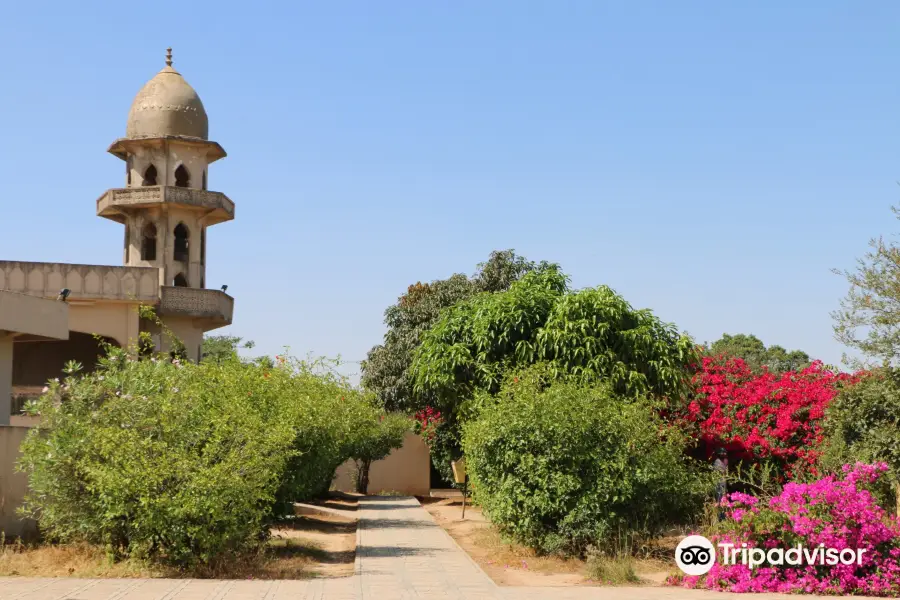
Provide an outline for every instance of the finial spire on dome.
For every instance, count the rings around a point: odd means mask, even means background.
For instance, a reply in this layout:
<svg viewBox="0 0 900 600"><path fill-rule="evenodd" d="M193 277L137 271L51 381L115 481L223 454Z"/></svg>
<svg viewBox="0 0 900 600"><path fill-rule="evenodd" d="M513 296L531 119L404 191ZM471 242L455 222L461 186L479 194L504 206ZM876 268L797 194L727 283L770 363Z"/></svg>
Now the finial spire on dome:
<svg viewBox="0 0 900 600"><path fill-rule="evenodd" d="M168 49L167 47L166 62L167 67L171 67L173 63L172 56L172 49L170 46Z"/></svg>

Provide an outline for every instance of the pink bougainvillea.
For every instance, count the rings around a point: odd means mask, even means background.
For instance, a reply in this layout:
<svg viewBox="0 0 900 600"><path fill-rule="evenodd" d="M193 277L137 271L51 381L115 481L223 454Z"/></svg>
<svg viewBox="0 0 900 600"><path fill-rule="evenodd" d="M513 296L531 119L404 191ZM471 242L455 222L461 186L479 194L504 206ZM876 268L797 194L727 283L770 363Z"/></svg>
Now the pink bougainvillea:
<svg viewBox="0 0 900 600"><path fill-rule="evenodd" d="M900 522L880 508L868 489L888 468L882 463L871 465L858 463L854 466L845 466L843 477L826 477L812 483L788 483L782 493L766 502L746 494L731 494L722 502L726 508L726 520L721 523L712 538L714 544L728 543L749 548L792 548L798 545L808 549L825 548L865 550L859 562L844 564L763 565L754 569L745 564L727 564L719 558L707 575L700 577L672 577L669 584L736 592L761 592L876 595L893 596L900 593Z"/></svg>
<svg viewBox="0 0 900 600"><path fill-rule="evenodd" d="M717 445L727 447L732 458L747 461L770 459L781 465L788 476L797 463L806 470L814 468L823 435L821 425L825 409L843 386L858 380L859 376L833 372L817 362L798 372L788 372L778 376L765 370L757 375L740 358L706 357L694 378L695 394L681 415L681 420L694 435L701 449L709 456Z"/></svg>

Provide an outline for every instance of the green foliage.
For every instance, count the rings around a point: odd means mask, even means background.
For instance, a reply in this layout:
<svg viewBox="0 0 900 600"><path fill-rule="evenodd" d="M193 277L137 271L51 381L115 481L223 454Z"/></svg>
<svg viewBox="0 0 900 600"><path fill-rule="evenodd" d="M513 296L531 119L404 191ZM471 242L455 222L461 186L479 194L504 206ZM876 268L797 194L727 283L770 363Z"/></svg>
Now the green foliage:
<svg viewBox="0 0 900 600"><path fill-rule="evenodd" d="M393 450L401 447L404 435L413 428L413 421L405 415L397 413L380 414L378 418L366 419L363 427L355 433L350 455L353 459L372 462L383 459Z"/></svg>
<svg viewBox="0 0 900 600"><path fill-rule="evenodd" d="M737 334L733 335L723 334L722 338L710 345L707 354L711 356L725 355L731 357L741 358L755 373L759 373L763 367L776 374L780 374L790 371L799 371L809 366L811 362L809 355L799 350L788 351L779 345L774 345L767 348L763 342L754 335Z"/></svg>
<svg viewBox="0 0 900 600"><path fill-rule="evenodd" d="M28 410L43 417L24 442L20 469L28 474L30 489L25 509L52 538L106 545L112 555L142 557L179 566L209 565L260 548L273 518L291 511L291 504L328 491L337 466L362 449L378 450L383 439L377 406L324 362L308 363L279 357L277 368L231 360L196 364L156 357L139 360L120 349L112 349L96 371L86 376L69 375L63 383L57 382Z"/></svg>
<svg viewBox="0 0 900 600"><path fill-rule="evenodd" d="M666 429L645 400L617 396L608 384L590 387L559 381L544 389L544 377L527 374L511 379L492 402L484 402L480 417L463 424L463 444L470 478L476 497L493 523L513 539L546 553L582 554L588 549L614 552L621 537L649 536L660 532L663 527L692 519L702 508L703 500L713 484L707 467L697 466L684 456L685 442L675 430Z"/></svg>
<svg viewBox="0 0 900 600"><path fill-rule="evenodd" d="M528 273L505 292L480 294L447 310L424 337L412 368L416 379L417 389L434 394L443 413L452 413L478 389L495 392L507 372L545 360L555 376L583 382L606 380L618 394L679 397L689 384L687 366L697 359L694 345L688 337L679 335L673 326L663 323L648 310L635 310L620 296L606 286L573 292L567 292L567 278L557 267L551 266Z"/></svg>
<svg viewBox="0 0 900 600"><path fill-rule="evenodd" d="M201 361L210 361L219 363L232 360L240 361L239 350L244 349L251 349L255 347L255 342L249 340L244 342L242 337L220 335L204 336L201 351ZM274 364L270 357L264 356L246 362L255 362L262 365L272 367Z"/></svg>
<svg viewBox="0 0 900 600"><path fill-rule="evenodd" d="M386 410L412 411L429 405L430 399L427 395L415 395L409 369L422 336L436 321L442 310L480 292L505 290L525 273L534 269L538 266L515 254L513 250L493 251L487 262L480 264L472 279L463 274L455 274L447 279L424 283L418 282L408 288L407 292L385 311L385 323L388 328L383 343L372 348L362 366L362 385L375 393Z"/></svg>
<svg viewBox="0 0 900 600"><path fill-rule="evenodd" d="M889 368L876 370L856 384L845 388L836 396L827 410L824 427L827 438L826 448L821 459L822 464L826 471L838 472L843 464L853 464L858 461L866 463L886 462L890 470L890 479L896 482L900 481L900 370Z"/></svg>
<svg viewBox="0 0 900 600"><path fill-rule="evenodd" d="M386 414L374 415L365 421L353 437L350 455L356 462L357 472L356 488L358 493L366 493L368 489L368 481L369 469L372 462L383 459L393 450L401 447L406 433L413 428L413 420L402 414L396 413Z"/></svg>
<svg viewBox="0 0 900 600"><path fill-rule="evenodd" d="M268 408L281 402L257 368L183 365L163 360L133 360L114 350L97 371L84 377L69 376L63 383L55 382L30 410L42 414L41 426L31 431L23 445L20 468L28 474L30 488L25 508L50 536L66 541L79 540L105 545L112 553L148 557L179 565L206 563L255 548L264 534L284 467L292 456L293 426Z"/></svg>
<svg viewBox="0 0 900 600"><path fill-rule="evenodd" d="M870 240L871 251L859 260L855 271L834 271L846 278L850 286L847 296L841 301L841 309L833 313L835 337L840 341L881 365L895 365L900 355L900 247L895 243L886 243L883 237ZM845 356L845 362L860 367L865 362ZM900 209L893 207L893 213L900 219Z"/></svg>

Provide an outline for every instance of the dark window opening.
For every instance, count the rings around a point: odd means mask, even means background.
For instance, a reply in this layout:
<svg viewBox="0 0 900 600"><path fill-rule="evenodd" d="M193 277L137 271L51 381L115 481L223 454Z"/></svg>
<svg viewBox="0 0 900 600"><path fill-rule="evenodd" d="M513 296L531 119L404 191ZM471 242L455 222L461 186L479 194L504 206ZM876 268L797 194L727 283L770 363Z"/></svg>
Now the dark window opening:
<svg viewBox="0 0 900 600"><path fill-rule="evenodd" d="M179 223L174 230L174 260L182 262L187 262L189 259L189 230L183 223Z"/></svg>
<svg viewBox="0 0 900 600"><path fill-rule="evenodd" d="M131 174L132 161L130 157L126 160L126 185L130 187L132 181Z"/></svg>
<svg viewBox="0 0 900 600"><path fill-rule="evenodd" d="M142 183L143 186L153 186L157 185L157 171L154 165L151 165L145 170Z"/></svg>
<svg viewBox="0 0 900 600"><path fill-rule="evenodd" d="M201 255L201 265L205 265L206 249L206 231L205 226L201 231L201 249L200 247Z"/></svg>
<svg viewBox="0 0 900 600"><path fill-rule="evenodd" d="M205 289L205 278L201 278L201 283L200 285L201 289Z"/></svg>
<svg viewBox="0 0 900 600"><path fill-rule="evenodd" d="M203 190L207 190L207 173L204 169L204 171L202 175L202 188Z"/></svg>
<svg viewBox="0 0 900 600"><path fill-rule="evenodd" d="M124 262L127 264L130 258L130 227L127 223L125 226L124 239Z"/></svg>
<svg viewBox="0 0 900 600"><path fill-rule="evenodd" d="M174 277L173 281L173 285L177 287L188 287L188 284L186 278L183 273L179 273Z"/></svg>
<svg viewBox="0 0 900 600"><path fill-rule="evenodd" d="M149 223L144 226L142 231L141 254L141 260L146 261L156 261L157 245L157 230L155 224Z"/></svg>
<svg viewBox="0 0 900 600"><path fill-rule="evenodd" d="M188 171L182 163L176 168L175 173L175 185L178 187L189 187L190 180L190 176Z"/></svg>

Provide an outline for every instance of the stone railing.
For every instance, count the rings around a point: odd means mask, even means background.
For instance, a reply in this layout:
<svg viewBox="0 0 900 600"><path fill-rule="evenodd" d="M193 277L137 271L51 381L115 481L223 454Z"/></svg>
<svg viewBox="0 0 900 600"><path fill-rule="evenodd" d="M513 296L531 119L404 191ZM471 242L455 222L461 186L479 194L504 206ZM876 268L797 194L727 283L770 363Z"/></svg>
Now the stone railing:
<svg viewBox="0 0 900 600"><path fill-rule="evenodd" d="M159 298L159 269L152 267L133 267L54 263L0 261L0 289L48 298L56 298L63 288L70 289L70 299L95 299L133 301L156 304Z"/></svg>
<svg viewBox="0 0 900 600"><path fill-rule="evenodd" d="M97 215L107 217L115 217L119 210L165 203L198 208L210 211L217 221L230 220L234 218L235 205L226 195L220 192L170 186L150 186L146 187L120 188L107 190L97 201Z"/></svg>
<svg viewBox="0 0 900 600"><path fill-rule="evenodd" d="M226 293L219 290L212 290L186 287L164 286L161 289L160 315L183 316L206 319L223 324L228 324L232 323L234 299Z"/></svg>

